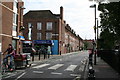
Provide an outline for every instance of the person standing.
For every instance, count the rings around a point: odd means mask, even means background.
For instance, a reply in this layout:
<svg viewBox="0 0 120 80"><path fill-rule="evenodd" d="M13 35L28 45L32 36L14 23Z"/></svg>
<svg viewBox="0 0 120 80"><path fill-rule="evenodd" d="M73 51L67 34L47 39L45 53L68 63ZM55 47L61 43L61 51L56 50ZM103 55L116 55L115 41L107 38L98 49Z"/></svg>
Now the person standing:
<svg viewBox="0 0 120 80"><path fill-rule="evenodd" d="M50 57L51 53L51 47L49 45L47 48L48 59Z"/></svg>

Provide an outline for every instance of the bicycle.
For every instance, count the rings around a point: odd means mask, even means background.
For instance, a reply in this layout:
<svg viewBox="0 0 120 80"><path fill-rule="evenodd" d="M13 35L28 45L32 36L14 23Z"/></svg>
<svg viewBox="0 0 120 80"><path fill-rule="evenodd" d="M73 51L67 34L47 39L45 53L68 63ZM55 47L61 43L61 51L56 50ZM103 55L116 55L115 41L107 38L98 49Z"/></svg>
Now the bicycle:
<svg viewBox="0 0 120 80"><path fill-rule="evenodd" d="M1 72L3 76L6 72L13 72L15 70L15 66L14 59L10 65L10 60L6 60L4 57L3 59L1 67L2 65L2 72ZM11 65L12 63L12 67Z"/></svg>

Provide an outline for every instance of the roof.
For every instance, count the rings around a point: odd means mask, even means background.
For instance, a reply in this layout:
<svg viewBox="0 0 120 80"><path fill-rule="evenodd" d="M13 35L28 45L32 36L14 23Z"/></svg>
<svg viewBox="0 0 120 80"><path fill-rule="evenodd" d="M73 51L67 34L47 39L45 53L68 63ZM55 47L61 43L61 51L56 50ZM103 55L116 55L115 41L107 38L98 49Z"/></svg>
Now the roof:
<svg viewBox="0 0 120 80"><path fill-rule="evenodd" d="M27 18L34 19L38 19L41 18L39 19L50 18L54 18L52 19L60 18L60 15L56 14L54 14L49 10L31 10L25 14L24 17L25 18L29 19Z"/></svg>

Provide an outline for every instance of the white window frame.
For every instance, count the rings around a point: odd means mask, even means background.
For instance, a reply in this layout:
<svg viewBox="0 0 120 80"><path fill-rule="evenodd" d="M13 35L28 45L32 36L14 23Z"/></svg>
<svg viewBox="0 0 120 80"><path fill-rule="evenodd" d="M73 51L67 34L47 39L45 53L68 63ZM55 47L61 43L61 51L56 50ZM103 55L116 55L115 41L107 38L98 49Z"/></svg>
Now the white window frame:
<svg viewBox="0 0 120 80"><path fill-rule="evenodd" d="M39 22L37 24L37 30L41 30L42 28L42 24L43 23Z"/></svg>
<svg viewBox="0 0 120 80"><path fill-rule="evenodd" d="M52 38L52 34L53 33L49 32L47 33L46 34L46 40L51 40Z"/></svg>
<svg viewBox="0 0 120 80"><path fill-rule="evenodd" d="M28 35L28 39L31 40L32 38L32 34L31 33L32 29L31 26L32 28L32 23L28 23L28 32L29 30Z"/></svg>
<svg viewBox="0 0 120 80"><path fill-rule="evenodd" d="M17 22L17 14L15 13L13 13L13 23L16 24Z"/></svg>
<svg viewBox="0 0 120 80"><path fill-rule="evenodd" d="M52 22L47 22L46 30L47 29L48 30L52 30Z"/></svg>
<svg viewBox="0 0 120 80"><path fill-rule="evenodd" d="M41 40L42 36L42 34L41 33L37 33L37 40Z"/></svg>
<svg viewBox="0 0 120 80"><path fill-rule="evenodd" d="M14 13L17 13L17 8L18 2L19 1L15 0L13 2L13 9Z"/></svg>

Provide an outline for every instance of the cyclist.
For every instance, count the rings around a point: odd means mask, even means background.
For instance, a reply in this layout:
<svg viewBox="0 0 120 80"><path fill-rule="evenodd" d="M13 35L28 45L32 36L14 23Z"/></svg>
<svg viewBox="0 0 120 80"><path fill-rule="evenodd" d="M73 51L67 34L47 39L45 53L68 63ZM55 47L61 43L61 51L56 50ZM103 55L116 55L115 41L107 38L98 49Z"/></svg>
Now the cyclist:
<svg viewBox="0 0 120 80"><path fill-rule="evenodd" d="M14 50L12 46L12 44L9 44L7 50L2 54L4 55L7 51L7 53L3 61L8 62L8 57L10 57L10 66L9 64L10 71L13 71L13 67L12 69L13 65L13 60L14 56L13 58ZM8 63L7 62L7 64L8 64Z"/></svg>

